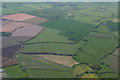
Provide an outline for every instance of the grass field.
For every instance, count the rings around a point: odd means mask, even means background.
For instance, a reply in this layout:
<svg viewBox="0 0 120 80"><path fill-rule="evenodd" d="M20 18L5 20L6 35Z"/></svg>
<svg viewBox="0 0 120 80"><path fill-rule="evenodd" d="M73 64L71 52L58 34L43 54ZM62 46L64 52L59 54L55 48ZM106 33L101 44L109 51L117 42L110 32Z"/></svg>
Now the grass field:
<svg viewBox="0 0 120 80"><path fill-rule="evenodd" d="M72 72L66 71L61 71L51 70L47 70L33 69L29 69L26 71L30 74L28 75L31 75L32 78L74 78L74 75L73 77ZM38 75L38 73L39 73L39 74Z"/></svg>
<svg viewBox="0 0 120 80"><path fill-rule="evenodd" d="M80 22L73 20L71 20L62 18L60 19L56 19L43 23L39 25L41 25L48 28L56 29L61 31L61 33L58 33L69 38L69 40L78 41L79 41L79 39L83 37L88 31L93 30L91 29L95 27L95 25L93 25L85 23Z"/></svg>
<svg viewBox="0 0 120 80"><path fill-rule="evenodd" d="M73 55L77 52L79 48L83 46L85 43L84 41L80 41L79 43L73 44L69 44L55 43L42 43L32 44L24 45L24 48L20 51L27 53L34 53L32 54L37 53L53 53L60 54Z"/></svg>
<svg viewBox="0 0 120 80"><path fill-rule="evenodd" d="M28 11L32 11L37 9L38 10L51 8L52 6L46 3L32 3L18 2L20 3L16 2L15 3L11 2L8 2L10 3L3 2L2 8L3 8L2 14L8 14L19 13Z"/></svg>
<svg viewBox="0 0 120 80"><path fill-rule="evenodd" d="M5 72L6 73L8 78L23 78L24 76L24 78L28 76L28 74L24 71L23 70L19 65L13 65L15 66L6 67L4 68Z"/></svg>
<svg viewBox="0 0 120 80"><path fill-rule="evenodd" d="M101 78L118 78L118 74L112 73L108 73L99 75L97 75Z"/></svg>
<svg viewBox="0 0 120 80"><path fill-rule="evenodd" d="M26 42L26 43L30 43L43 42L71 42L73 41L68 40L68 38L64 36L58 34L61 32L61 31L48 28L46 28L38 35L36 36L38 37L33 38L33 39Z"/></svg>

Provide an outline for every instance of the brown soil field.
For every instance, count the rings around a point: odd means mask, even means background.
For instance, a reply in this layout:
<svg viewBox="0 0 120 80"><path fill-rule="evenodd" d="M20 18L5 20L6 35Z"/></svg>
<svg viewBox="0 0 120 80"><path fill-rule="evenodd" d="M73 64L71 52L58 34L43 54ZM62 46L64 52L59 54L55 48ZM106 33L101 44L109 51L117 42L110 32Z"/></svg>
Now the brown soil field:
<svg viewBox="0 0 120 80"><path fill-rule="evenodd" d="M38 17L33 17L35 18L30 18L32 19L25 20L25 22L33 24L39 24L47 21L49 20L44 18Z"/></svg>
<svg viewBox="0 0 120 80"><path fill-rule="evenodd" d="M15 30L19 28L24 27L32 24L20 22L11 22L7 24L1 27L0 26L0 31L3 32L9 32L10 33Z"/></svg>
<svg viewBox="0 0 120 80"><path fill-rule="evenodd" d="M3 19L8 19L10 20L23 21L34 17L36 17L28 14L22 13L18 13L20 14L15 14L3 16Z"/></svg>
<svg viewBox="0 0 120 80"><path fill-rule="evenodd" d="M29 27L27 27L27 26L20 29L18 29L12 33L12 36L28 36L33 37L37 35L38 33L42 31L44 27L43 27L36 25L29 25Z"/></svg>
<svg viewBox="0 0 120 80"><path fill-rule="evenodd" d="M32 37L18 36L2 36L2 47L0 47L0 48L4 48L17 45L20 43L18 42L24 42L32 38Z"/></svg>
<svg viewBox="0 0 120 80"><path fill-rule="evenodd" d="M0 58L2 61L2 67L5 67L15 65L19 63L15 60L16 59L6 57L0 56Z"/></svg>
<svg viewBox="0 0 120 80"><path fill-rule="evenodd" d="M113 19L112 22L118 23L119 22L120 24L120 20L116 19Z"/></svg>
<svg viewBox="0 0 120 80"><path fill-rule="evenodd" d="M2 48L2 54L0 54L0 56L9 57L13 57L16 53L17 52L21 49L21 46L19 45L15 46L13 46L5 48Z"/></svg>
<svg viewBox="0 0 120 80"><path fill-rule="evenodd" d="M52 55L36 55L50 61L54 62L58 64L61 64L68 67L72 67L74 65L79 63L77 62L70 56L66 56Z"/></svg>
<svg viewBox="0 0 120 80"><path fill-rule="evenodd" d="M112 54L113 55L109 55L102 59L102 61L106 64L116 72L118 72L118 56L116 56Z"/></svg>
<svg viewBox="0 0 120 80"><path fill-rule="evenodd" d="M1 20L3 21L0 20L2 22L2 26L3 26L13 21Z"/></svg>

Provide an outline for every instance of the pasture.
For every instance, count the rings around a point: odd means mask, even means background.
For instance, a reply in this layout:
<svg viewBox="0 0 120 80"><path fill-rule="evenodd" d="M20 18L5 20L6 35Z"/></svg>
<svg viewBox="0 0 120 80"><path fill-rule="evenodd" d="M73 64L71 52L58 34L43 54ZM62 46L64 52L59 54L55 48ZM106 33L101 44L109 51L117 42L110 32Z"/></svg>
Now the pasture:
<svg viewBox="0 0 120 80"><path fill-rule="evenodd" d="M59 30L62 32L58 34L65 36L69 38L69 40L75 41L79 41L80 39L81 38L88 32L94 28L96 26L89 24L80 22L73 20L72 20L61 18L62 19L57 19L51 20L47 22L40 24L41 25L45 27L54 29Z"/></svg>
<svg viewBox="0 0 120 80"><path fill-rule="evenodd" d="M19 65L15 65L13 66L2 68L5 70L5 74L6 73L8 78L23 78L24 76L24 78L28 76L28 74L24 71L23 70Z"/></svg>
<svg viewBox="0 0 120 80"><path fill-rule="evenodd" d="M27 43L31 43L44 42L73 42L71 41L66 37L59 34L61 31L48 28L45 28L43 31L34 38L26 42Z"/></svg>
<svg viewBox="0 0 120 80"><path fill-rule="evenodd" d="M70 44L56 43L42 43L32 44L28 44L24 45L24 46L21 51L23 51L21 52L28 54L26 53L31 54L40 54L45 53L48 54L46 53L50 54L48 53L52 54L56 54L60 55L58 54L69 55L73 55L78 51L80 47L84 46L85 42L83 41L78 42L80 43Z"/></svg>
<svg viewBox="0 0 120 80"><path fill-rule="evenodd" d="M71 71L61 71L51 70L47 70L33 69L28 69L27 71L29 75L33 78L73 78L75 76L73 76ZM38 75L38 73L39 73L39 74Z"/></svg>

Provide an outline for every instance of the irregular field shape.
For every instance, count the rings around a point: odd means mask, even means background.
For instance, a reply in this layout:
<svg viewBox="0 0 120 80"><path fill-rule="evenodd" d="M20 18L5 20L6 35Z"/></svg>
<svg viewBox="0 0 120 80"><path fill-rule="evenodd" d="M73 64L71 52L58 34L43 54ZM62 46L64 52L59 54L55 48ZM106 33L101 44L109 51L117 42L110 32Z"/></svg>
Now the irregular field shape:
<svg viewBox="0 0 120 80"><path fill-rule="evenodd" d="M10 33L19 28L21 28L32 24L20 22L12 22L10 23L5 25L1 27L0 26L0 31L3 32L9 32Z"/></svg>
<svg viewBox="0 0 120 80"><path fill-rule="evenodd" d="M50 20L47 22L40 24L41 25L48 28L56 29L62 31L58 34L68 37L70 40L75 41L79 41L80 39L81 38L89 31L93 29L95 26L96 25L86 24L88 23L83 23L78 21L67 19L61 18L63 19L60 18L58 19Z"/></svg>
<svg viewBox="0 0 120 80"><path fill-rule="evenodd" d="M70 56L66 56L52 55L38 55L36 56L41 57L56 63L61 64L65 66L71 67L76 64L78 64L78 62L77 62Z"/></svg>
<svg viewBox="0 0 120 80"><path fill-rule="evenodd" d="M118 72L118 56L114 56L113 54L111 55L109 55L102 59L102 61L115 71ZM110 60L111 60L111 61L110 62Z"/></svg>
<svg viewBox="0 0 120 80"><path fill-rule="evenodd" d="M18 51L21 49L21 46L19 45L15 46L13 46L5 48L2 48L2 52L1 56L9 57L13 57L16 53Z"/></svg>
<svg viewBox="0 0 120 80"><path fill-rule="evenodd" d="M99 78L96 74L92 73L87 73L89 74L85 74L80 78Z"/></svg>
<svg viewBox="0 0 120 80"><path fill-rule="evenodd" d="M34 17L36 17L28 14L22 13L18 13L20 14L15 14L3 16L3 19L7 19L19 21L23 21Z"/></svg>
<svg viewBox="0 0 120 80"><path fill-rule="evenodd" d="M120 48L117 48L113 53L113 55L119 56L119 52Z"/></svg>
<svg viewBox="0 0 120 80"><path fill-rule="evenodd" d="M0 20L2 22L2 26L3 26L13 21L1 20L3 21Z"/></svg>
<svg viewBox="0 0 120 80"><path fill-rule="evenodd" d="M12 58L5 57L2 56L0 59L2 59L2 67L5 67L15 65L19 63L14 59Z"/></svg>
<svg viewBox="0 0 120 80"><path fill-rule="evenodd" d="M6 74L7 74L7 78L19 78L28 77L28 74L25 72L23 70L19 65L13 65L15 66L11 66L3 68L4 69Z"/></svg>
<svg viewBox="0 0 120 80"><path fill-rule="evenodd" d="M85 64L81 64L79 65L74 66L73 73L76 75L80 75L86 73L84 72L89 72L93 70L87 65Z"/></svg>
<svg viewBox="0 0 120 80"><path fill-rule="evenodd" d="M12 36L26 36L27 38L27 36L31 37L35 37L38 33L42 31L44 27L43 27L36 25L30 25L25 27L24 27L17 30L12 33Z"/></svg>
<svg viewBox="0 0 120 80"><path fill-rule="evenodd" d="M111 39L99 38L86 36L84 39L86 39L88 41L87 44L83 49L83 51L87 52L88 54L92 55L97 58L100 59L102 56L112 52L117 45L117 43L118 45L117 40Z"/></svg>
<svg viewBox="0 0 120 80"><path fill-rule="evenodd" d="M25 42L27 40L31 39L33 37L20 36L2 36L2 40L1 38L2 42L2 44L1 48L4 48L17 45L20 43L18 42Z"/></svg>
<svg viewBox="0 0 120 80"><path fill-rule="evenodd" d="M20 54L19 52L17 59L17 60L24 68L29 69L47 69L60 70L70 70L72 69L68 67L61 64L58 64L49 60L45 59L44 58L33 55Z"/></svg>
<svg viewBox="0 0 120 80"><path fill-rule="evenodd" d="M38 36L26 42L27 43L31 43L44 42L73 42L69 40L68 39L68 38L64 36L58 34L61 32L61 31L48 28L46 28L42 31L43 32L38 35L36 35Z"/></svg>
<svg viewBox="0 0 120 80"><path fill-rule="evenodd" d="M23 21L25 22L33 24L39 24L47 21L49 20L41 17L34 17L30 19Z"/></svg>

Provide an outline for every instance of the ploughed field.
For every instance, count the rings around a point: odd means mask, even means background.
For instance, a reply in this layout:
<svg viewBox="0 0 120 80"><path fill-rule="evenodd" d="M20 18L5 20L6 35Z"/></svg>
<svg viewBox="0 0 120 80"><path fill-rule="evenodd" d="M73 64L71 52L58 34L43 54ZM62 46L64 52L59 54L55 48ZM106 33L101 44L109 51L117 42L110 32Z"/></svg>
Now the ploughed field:
<svg viewBox="0 0 120 80"><path fill-rule="evenodd" d="M3 10L3 15L2 19L3 19L0 35L1 33L3 43L1 44L3 45L0 49L2 49L2 53L3 63L2 67L5 71L7 78L113 78L117 78L118 70L118 57L119 57L117 49L118 49L118 30L117 13L116 15L117 9L117 3L61 3L53 3L55 2L49 3L11 3L12 2L6 3L4 1Z"/></svg>

